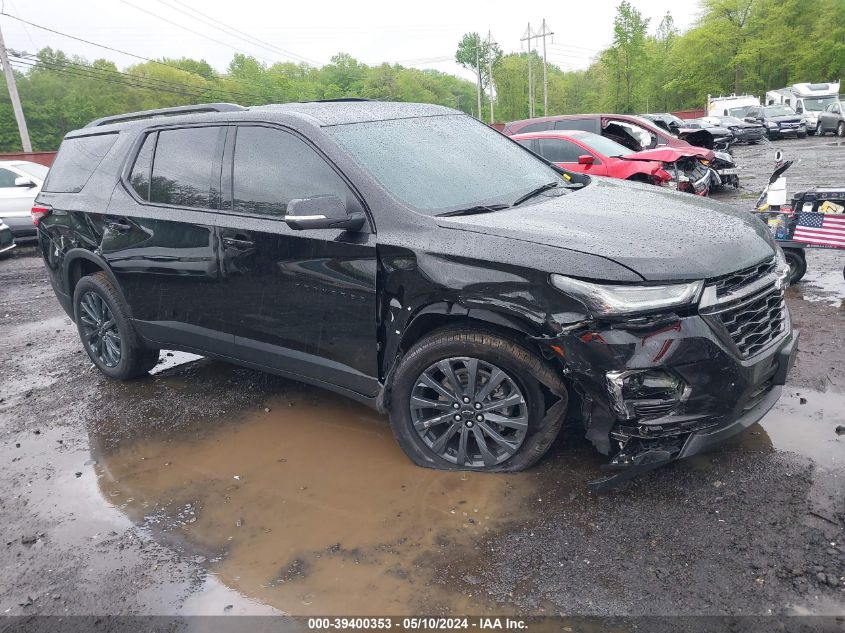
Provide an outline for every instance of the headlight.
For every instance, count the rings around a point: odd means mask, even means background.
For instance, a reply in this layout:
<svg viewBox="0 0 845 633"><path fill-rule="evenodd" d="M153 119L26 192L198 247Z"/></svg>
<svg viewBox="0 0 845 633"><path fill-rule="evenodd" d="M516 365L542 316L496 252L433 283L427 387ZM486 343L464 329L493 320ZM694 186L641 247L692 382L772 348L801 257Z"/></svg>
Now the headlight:
<svg viewBox="0 0 845 633"><path fill-rule="evenodd" d="M767 121L766 124L767 127L772 128L777 128L778 126L778 124L772 121Z"/></svg>
<svg viewBox="0 0 845 633"><path fill-rule="evenodd" d="M551 278L552 285L583 304L593 316L623 315L654 311L690 304L699 298L703 285L703 281L681 284L648 286L642 285L603 285L591 283L552 273Z"/></svg>

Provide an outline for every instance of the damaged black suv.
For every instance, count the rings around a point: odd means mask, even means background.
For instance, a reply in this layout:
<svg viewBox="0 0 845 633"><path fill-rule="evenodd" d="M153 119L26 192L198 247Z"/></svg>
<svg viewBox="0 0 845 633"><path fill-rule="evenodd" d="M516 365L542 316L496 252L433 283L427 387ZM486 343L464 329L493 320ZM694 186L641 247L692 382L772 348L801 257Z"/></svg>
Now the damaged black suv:
<svg viewBox="0 0 845 633"><path fill-rule="evenodd" d="M121 380L143 375L156 363L161 348L185 350L276 373L337 391L388 413L398 442L415 463L434 468L513 471L531 466L547 451L564 423L582 426L587 438L623 473L632 473L695 453L751 425L775 404L794 357L797 340L783 296L789 268L760 220L710 201L643 185L566 173L466 114L432 105L346 101L306 103L247 108L222 103L103 118L67 135L33 210L43 256L58 299L76 323L84 348L102 373Z"/></svg>

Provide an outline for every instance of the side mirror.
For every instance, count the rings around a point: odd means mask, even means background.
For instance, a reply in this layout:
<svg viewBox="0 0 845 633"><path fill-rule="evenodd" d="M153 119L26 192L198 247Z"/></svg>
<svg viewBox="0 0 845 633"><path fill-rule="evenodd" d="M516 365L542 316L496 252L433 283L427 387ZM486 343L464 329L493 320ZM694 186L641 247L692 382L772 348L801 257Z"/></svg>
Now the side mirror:
<svg viewBox="0 0 845 633"><path fill-rule="evenodd" d="M322 229L338 229L354 231L361 229L366 221L363 214L350 214L347 210L345 204L339 197L332 195L324 195L310 198L294 199L289 202L284 220L293 230Z"/></svg>
<svg viewBox="0 0 845 633"><path fill-rule="evenodd" d="M14 183L15 187L22 187L31 188L37 186L35 182L28 178L21 176L16 177Z"/></svg>
<svg viewBox="0 0 845 633"><path fill-rule="evenodd" d="M594 156L585 154L578 157L578 164L585 165L594 165Z"/></svg>

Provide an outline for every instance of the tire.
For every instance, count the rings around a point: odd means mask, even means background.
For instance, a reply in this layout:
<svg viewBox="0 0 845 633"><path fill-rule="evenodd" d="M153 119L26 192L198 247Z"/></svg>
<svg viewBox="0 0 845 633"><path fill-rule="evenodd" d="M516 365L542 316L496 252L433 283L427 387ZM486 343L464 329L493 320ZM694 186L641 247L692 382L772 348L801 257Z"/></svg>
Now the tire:
<svg viewBox="0 0 845 633"><path fill-rule="evenodd" d="M158 362L159 350L146 348L138 337L128 317L128 310L124 301L105 273L100 272L81 278L74 291L73 304L75 319L82 344L92 361L102 373L114 379L126 380L146 374Z"/></svg>
<svg viewBox="0 0 845 633"><path fill-rule="evenodd" d="M535 464L548 450L562 427L569 396L558 374L539 357L514 338L477 329L461 329L438 330L415 344L399 362L392 385L390 412L391 427L398 442L410 459L419 466L445 470L466 470L496 472L513 472L526 469ZM546 395L541 384L548 386L560 400L547 410ZM461 395L455 397L456 390L443 367L460 382ZM475 390L467 387L475 365ZM422 402L436 403L435 407L418 406ZM513 404L509 406L495 404L505 401ZM439 418L446 418L433 424L425 424ZM490 393L491 378L495 386Z"/></svg>
<svg viewBox="0 0 845 633"><path fill-rule="evenodd" d="M803 139L807 137L807 133L798 133L796 138Z"/></svg>
<svg viewBox="0 0 845 633"><path fill-rule="evenodd" d="M840 121L837 127L837 136L841 138L845 138L845 122Z"/></svg>
<svg viewBox="0 0 845 633"><path fill-rule="evenodd" d="M818 137L822 137L826 134L822 126L821 122L819 122L817 128L816 133Z"/></svg>
<svg viewBox="0 0 845 633"><path fill-rule="evenodd" d="M805 274L807 269L807 265L805 256L802 250L788 248L790 249L783 249L785 257L790 269L790 284L793 284L801 280Z"/></svg>

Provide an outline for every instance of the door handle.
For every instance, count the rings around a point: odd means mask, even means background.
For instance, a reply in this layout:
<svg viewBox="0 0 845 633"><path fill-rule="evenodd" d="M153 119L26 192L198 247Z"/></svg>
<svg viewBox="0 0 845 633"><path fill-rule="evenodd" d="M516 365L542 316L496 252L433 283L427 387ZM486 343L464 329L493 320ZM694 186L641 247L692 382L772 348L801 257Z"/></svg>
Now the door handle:
<svg viewBox="0 0 845 633"><path fill-rule="evenodd" d="M222 241L225 246L230 247L243 249L247 248L251 248L255 246L254 242L250 240L228 237L224 237Z"/></svg>
<svg viewBox="0 0 845 633"><path fill-rule="evenodd" d="M109 221L106 225L109 229L114 231L118 233L124 233L132 230L132 225L128 223L124 222L116 221Z"/></svg>

